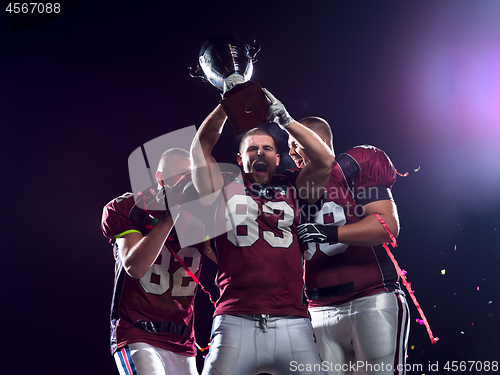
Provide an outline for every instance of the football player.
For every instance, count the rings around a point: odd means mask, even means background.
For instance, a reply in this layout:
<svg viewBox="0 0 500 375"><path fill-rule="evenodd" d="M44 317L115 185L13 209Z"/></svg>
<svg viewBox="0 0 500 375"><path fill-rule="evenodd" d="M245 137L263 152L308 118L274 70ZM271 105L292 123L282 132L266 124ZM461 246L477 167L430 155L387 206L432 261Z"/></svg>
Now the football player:
<svg viewBox="0 0 500 375"><path fill-rule="evenodd" d="M260 128L252 129L241 140L237 161L242 170L243 181L237 181L239 177L221 172L211 152L218 139L226 119L225 113L220 105L207 117L197 132L191 151L193 166L193 182L201 197L215 199L215 224L227 228L227 232L215 238L215 250L219 265L217 284L220 290L212 330L212 343L202 374L253 375L264 372L280 375L293 371L299 374L326 374L321 367L321 360L316 349L309 317L303 301L303 258L296 232L299 221L299 199L313 205L322 196L333 162L333 156L328 148L313 132L293 120L279 101L266 91L271 104L267 119L278 117L281 127L301 141L311 162L309 167L276 175L274 170L279 163L279 156L272 134Z"/></svg>
<svg viewBox="0 0 500 375"><path fill-rule="evenodd" d="M310 313L319 351L322 359L330 364L329 374L341 375L350 374L403 374L407 348L409 311L404 295L399 286L397 272L385 249L379 245L390 240L389 235L374 214L380 215L395 238L399 232L399 220L391 189L396 177L396 171L391 161L383 151L371 146L359 146L339 155L332 169L327 189L326 200L321 210L312 223L299 225L299 234L302 241L306 243L306 291ZM319 135L333 152L333 136L329 124L322 118L310 117L299 121ZM309 164L309 159L302 149L301 141L289 136L290 155L299 168L303 168Z"/></svg>
<svg viewBox="0 0 500 375"><path fill-rule="evenodd" d="M173 227L174 221L167 207L158 204L156 193L160 199L164 191L175 184L179 178L190 171L189 152L181 149L169 149L161 157L156 174L159 189L148 189L140 194L137 201L132 193L127 193L111 201L104 207L102 219L102 231L113 246L115 262L115 278L111 312L111 351L114 356L120 375L144 374L153 375L168 374L197 375L193 308L197 285L189 275L188 270L198 277L201 270L203 254L213 255L205 242L191 247L181 248ZM184 224L176 226L192 230L191 216L185 211L177 218ZM186 265L187 269L182 266L179 259Z"/></svg>

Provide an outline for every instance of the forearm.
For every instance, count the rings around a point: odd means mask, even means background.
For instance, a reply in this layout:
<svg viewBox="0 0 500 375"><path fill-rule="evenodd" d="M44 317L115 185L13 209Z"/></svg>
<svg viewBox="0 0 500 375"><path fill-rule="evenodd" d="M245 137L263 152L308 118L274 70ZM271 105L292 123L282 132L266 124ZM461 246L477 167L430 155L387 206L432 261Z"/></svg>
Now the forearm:
<svg viewBox="0 0 500 375"><path fill-rule="evenodd" d="M217 142L223 129L224 124L227 116L223 109L220 103L205 119L198 130L191 149L193 152L193 146L198 142L201 149L203 155L211 155L213 148ZM196 152L195 156L200 156L200 154Z"/></svg>
<svg viewBox="0 0 500 375"><path fill-rule="evenodd" d="M399 221L396 206L392 200L381 200L368 203L362 207L364 211L363 218L359 221L355 223L338 226L330 225L324 225L312 223L305 223L298 226L298 234L301 241L305 243L311 242L328 243L343 243L348 245L361 246L365 247L378 245L390 241L391 237L377 217L376 214L384 221L392 235L396 238L399 233Z"/></svg>
<svg viewBox="0 0 500 375"><path fill-rule="evenodd" d="M204 121L198 130L192 143L190 152L191 156L192 170L192 177L193 183L198 193L202 196L209 194L221 189L223 183L221 174L216 161L212 155L213 149L219 138L223 128L227 116L220 104L215 109Z"/></svg>
<svg viewBox="0 0 500 375"><path fill-rule="evenodd" d="M138 233L132 233L128 234L122 238L117 239L119 250L119 255L122 261L125 270L131 277L140 279L154 263L161 251L173 227L173 219L170 217L159 220L152 230L145 236Z"/></svg>
<svg viewBox="0 0 500 375"><path fill-rule="evenodd" d="M301 148L309 160L303 167L297 179L296 183L299 193L303 199L310 203L315 203L323 194L330 178L331 170L335 160L333 153L322 139L315 132L294 121L286 130L301 146Z"/></svg>
<svg viewBox="0 0 500 375"><path fill-rule="evenodd" d="M286 130L293 138L295 138L300 145L303 152L314 166L314 169L319 169L323 168L330 169L334 162L334 156L333 152L323 140L313 131L294 120Z"/></svg>
<svg viewBox="0 0 500 375"><path fill-rule="evenodd" d="M367 204L363 206L364 216L359 222L338 227L338 238L339 242L351 245L366 246L373 246L390 241L390 237L384 227L375 215L379 215L386 224L395 239L399 233L399 219L395 203L391 200L379 200Z"/></svg>
<svg viewBox="0 0 500 375"><path fill-rule="evenodd" d="M390 241L390 237L384 227L374 215L369 215L356 223L340 226L338 228L338 242L350 245L359 246L375 246ZM399 230L397 222L395 221L393 217L385 215L380 215L386 223L394 237L397 237Z"/></svg>

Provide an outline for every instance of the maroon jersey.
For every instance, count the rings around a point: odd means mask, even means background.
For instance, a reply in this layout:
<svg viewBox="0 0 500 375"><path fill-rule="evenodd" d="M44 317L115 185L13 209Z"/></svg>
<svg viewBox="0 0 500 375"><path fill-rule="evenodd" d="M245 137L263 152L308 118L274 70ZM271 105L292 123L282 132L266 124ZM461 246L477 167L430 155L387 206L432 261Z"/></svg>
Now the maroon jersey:
<svg viewBox="0 0 500 375"><path fill-rule="evenodd" d="M111 353L131 343L142 342L183 355L196 356L194 329L194 315L193 306L197 285L171 253L172 250L179 256L187 267L198 277L201 269L203 245L192 247L180 248L174 232L168 239L156 261L141 279L135 279L126 274L118 254L116 239L130 232L138 232L146 235L155 223L154 216L159 217L162 213L143 210L142 201L136 205L133 193L127 193L109 202L104 208L102 220L102 231L114 246L115 270L115 280L111 311ZM189 227L189 214L181 215L180 220L186 220L186 227Z"/></svg>
<svg viewBox="0 0 500 375"><path fill-rule="evenodd" d="M228 231L214 239L219 263L217 284L221 292L214 315L227 314L261 314L290 315L307 317L307 310L302 301L304 283L303 278L303 258L296 232L300 217L295 182L298 171L287 171L283 174L274 176L271 182L266 185L253 184L249 181L234 181L240 178L224 173L225 185L224 192L216 211L215 224L224 226Z"/></svg>
<svg viewBox="0 0 500 375"><path fill-rule="evenodd" d="M387 291L399 290L398 275L383 246L365 247L348 245L340 243L331 244L327 243L318 244L309 243L305 251L306 265L306 292L310 307L327 306L339 304L361 297ZM337 157L329 181L326 200L321 211L316 217L314 221L320 224L344 225L355 223L363 218L363 205L379 200L392 199L391 189L396 177L395 169L391 161L383 151L371 146L358 146Z"/></svg>

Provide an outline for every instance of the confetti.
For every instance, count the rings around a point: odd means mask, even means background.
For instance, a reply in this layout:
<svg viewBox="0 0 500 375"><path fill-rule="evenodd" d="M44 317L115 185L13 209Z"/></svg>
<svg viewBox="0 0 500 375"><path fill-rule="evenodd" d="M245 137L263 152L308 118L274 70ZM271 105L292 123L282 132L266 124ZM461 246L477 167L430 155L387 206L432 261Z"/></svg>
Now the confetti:
<svg viewBox="0 0 500 375"><path fill-rule="evenodd" d="M401 270L401 271L403 275L406 275L407 273L408 272L404 269Z"/></svg>
<svg viewBox="0 0 500 375"><path fill-rule="evenodd" d="M211 345L211 341L207 346L203 348L198 345L198 343L195 343L195 344L199 351L200 350L202 352L206 351L207 349L208 351Z"/></svg>
<svg viewBox="0 0 500 375"><path fill-rule="evenodd" d="M411 350L414 350L415 349L415 345L412 345L411 348Z"/></svg>
<svg viewBox="0 0 500 375"><path fill-rule="evenodd" d="M479 291L479 286L477 286L477 291Z"/></svg>
<svg viewBox="0 0 500 375"><path fill-rule="evenodd" d="M422 325L424 325L425 324L423 320L421 319L416 319L416 322Z"/></svg>
<svg viewBox="0 0 500 375"><path fill-rule="evenodd" d="M414 172L418 172L419 171L421 167L419 165L418 168L414 169Z"/></svg>
<svg viewBox="0 0 500 375"><path fill-rule="evenodd" d="M454 249L456 251L457 246L455 244Z"/></svg>
<svg viewBox="0 0 500 375"><path fill-rule="evenodd" d="M442 275L445 275L446 271L445 269L442 269L441 272Z"/></svg>
<svg viewBox="0 0 500 375"><path fill-rule="evenodd" d="M409 174L409 172L405 172L404 174L399 173L396 169L395 173L396 171L396 174L402 177L407 177Z"/></svg>

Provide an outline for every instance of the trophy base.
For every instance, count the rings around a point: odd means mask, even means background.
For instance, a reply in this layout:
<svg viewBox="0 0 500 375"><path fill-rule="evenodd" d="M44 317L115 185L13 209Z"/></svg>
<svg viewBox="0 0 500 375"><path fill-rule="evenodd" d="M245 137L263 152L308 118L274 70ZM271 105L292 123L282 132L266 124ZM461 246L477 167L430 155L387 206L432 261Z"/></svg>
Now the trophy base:
<svg viewBox="0 0 500 375"><path fill-rule="evenodd" d="M235 132L239 135L262 124L267 121L265 118L270 105L264 93L260 84L256 82L248 81L235 87L224 94L224 98L220 101Z"/></svg>

